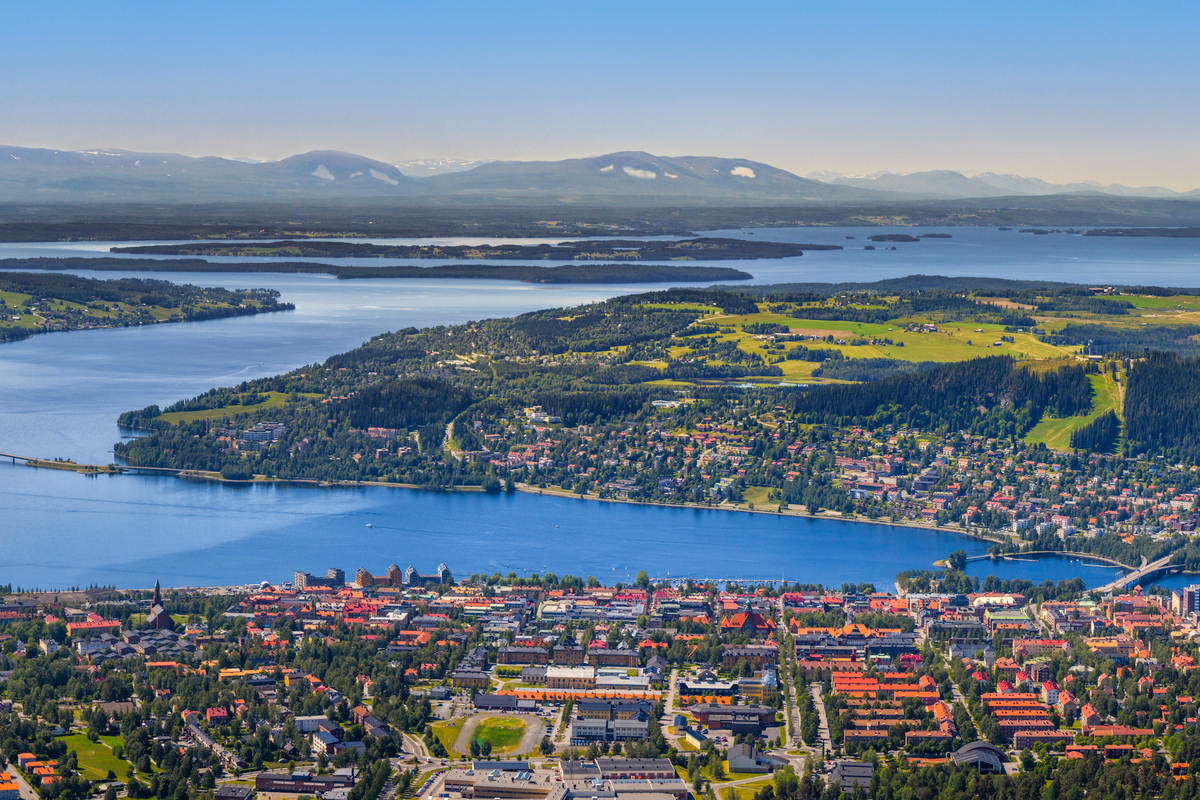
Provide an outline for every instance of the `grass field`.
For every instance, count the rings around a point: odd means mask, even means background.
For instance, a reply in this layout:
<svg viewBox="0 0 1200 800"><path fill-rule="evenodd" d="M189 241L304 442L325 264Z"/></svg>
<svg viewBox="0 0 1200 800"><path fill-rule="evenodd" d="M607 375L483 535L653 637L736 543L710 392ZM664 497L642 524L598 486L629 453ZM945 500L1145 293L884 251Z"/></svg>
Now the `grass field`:
<svg viewBox="0 0 1200 800"><path fill-rule="evenodd" d="M773 501L769 499L769 493L773 490L771 487L753 486L747 486L743 494L743 500L742 504L746 505L753 504L756 509L760 509L769 507L773 508L778 505L779 501Z"/></svg>
<svg viewBox="0 0 1200 800"><path fill-rule="evenodd" d="M288 403L290 395L279 392L269 392L269 398L262 403L250 406L237 405L225 406L217 408L163 414L160 418L172 424L207 419L213 420L222 419L246 412L283 407ZM310 400L323 396L319 394L305 394L301 396Z"/></svg>
<svg viewBox="0 0 1200 800"><path fill-rule="evenodd" d="M475 731L475 738L481 741L490 741L494 752L499 751L513 750L517 748L526 730L526 723L519 719L503 718L490 718L480 723Z"/></svg>
<svg viewBox="0 0 1200 800"><path fill-rule="evenodd" d="M448 753L453 754L458 752L455 747L455 743L467 719L460 717L455 718L455 719L434 724L432 728L434 736L440 741Z"/></svg>
<svg viewBox="0 0 1200 800"><path fill-rule="evenodd" d="M990 355L1002 354L1027 359L1055 359L1073 355L1073 349L1045 344L1030 332L1006 333L1000 325L968 322L941 323L937 332L911 332L904 329L906 319L883 324L828 320L809 320L768 313L702 318L697 325L714 324L735 328L737 332L712 335L720 342L735 341L741 350L761 355L769 362L797 347L836 349L847 359L884 358L914 362L957 362ZM783 343L785 350L767 350L768 342L743 331L745 325L772 323L787 326L792 332L824 337L829 336L848 342L858 339L890 339L894 344L840 344L817 341ZM782 380L797 383L828 382L812 376L819 363L785 359L776 364L784 374ZM691 348L681 343L667 348L671 358L687 357ZM1012 342L1001 341L1002 336L1013 338Z"/></svg>
<svg viewBox="0 0 1200 800"><path fill-rule="evenodd" d="M120 780L124 780L130 762L115 757L110 746L111 742L121 743L121 737L103 737L100 743L92 743L82 733L59 738L69 749L76 752L80 770L84 778L95 781L105 779L111 770Z"/></svg>
<svg viewBox="0 0 1200 800"><path fill-rule="evenodd" d="M1113 410L1120 416L1122 411L1120 397L1120 387L1107 375L1089 375L1093 391L1093 410L1086 416L1077 416L1064 419L1044 418L1025 436L1025 442L1032 444L1043 443L1052 450L1065 451L1070 449L1070 438L1072 433L1108 410Z"/></svg>
<svg viewBox="0 0 1200 800"><path fill-rule="evenodd" d="M733 792L734 796L733 800L750 800L763 788L769 785L773 785L775 780L771 777L766 777L760 780L732 787L727 790Z"/></svg>

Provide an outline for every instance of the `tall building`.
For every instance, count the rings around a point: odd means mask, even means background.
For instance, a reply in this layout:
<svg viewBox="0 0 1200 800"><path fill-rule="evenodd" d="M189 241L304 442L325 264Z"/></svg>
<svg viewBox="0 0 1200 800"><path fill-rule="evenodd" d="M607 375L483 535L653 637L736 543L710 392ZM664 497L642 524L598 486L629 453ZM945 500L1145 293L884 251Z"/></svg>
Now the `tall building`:
<svg viewBox="0 0 1200 800"><path fill-rule="evenodd" d="M1192 585L1192 586L1176 589L1172 591L1171 607L1174 614L1181 616L1200 614L1200 585Z"/></svg>
<svg viewBox="0 0 1200 800"><path fill-rule="evenodd" d="M156 579L150 612L147 621L149 627L159 630L173 630L174 623L170 616L165 610L161 594L161 588L158 580Z"/></svg>
<svg viewBox="0 0 1200 800"><path fill-rule="evenodd" d="M329 587L335 589L341 589L345 584L345 574L343 570L338 568L329 568L325 577L317 577L305 571L295 571L294 576L294 584L297 589L305 589L311 587Z"/></svg>

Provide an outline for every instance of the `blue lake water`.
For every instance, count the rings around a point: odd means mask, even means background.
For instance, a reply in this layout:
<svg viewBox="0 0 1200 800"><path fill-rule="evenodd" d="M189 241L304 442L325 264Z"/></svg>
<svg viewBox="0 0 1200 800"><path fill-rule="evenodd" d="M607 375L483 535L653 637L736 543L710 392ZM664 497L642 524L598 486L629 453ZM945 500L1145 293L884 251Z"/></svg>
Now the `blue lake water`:
<svg viewBox="0 0 1200 800"><path fill-rule="evenodd" d="M710 577L774 578L831 584L870 581L886 586L903 569L926 568L953 549L982 552L980 543L947 533L734 513L634 507L535 497L493 498L374 489L342 490L272 487L239 488L148 477L91 478L0 464L0 583L55 587L94 582L146 587L158 576L167 584L216 584L286 578L294 569L384 568L393 561L427 570L444 560L457 575L498 569L598 575L625 569ZM200 392L324 360L384 331L517 314L536 309L577 304L656 287L644 285L548 286L496 281L342 280L310 275L172 273L161 278L210 286L277 288L297 311L209 322L48 335L0 346L0 451L108 464L120 412L154 403L164 405ZM1200 285L1200 240L1087 238L1068 235L1035 236L987 229L883 229L809 228L723 232L719 234L853 247L770 261L713 263L750 271L756 283L869 280L919 273L1190 286ZM1058 580L1077 575L1097 586L1116 572L1069 562L972 562L971 574ZM0 244L0 258L104 254L112 243ZM874 233L947 231L955 238L896 245L897 250L863 251L866 236ZM80 273L96 277L151 277L144 273ZM406 262L384 258L340 261L376 265Z"/></svg>

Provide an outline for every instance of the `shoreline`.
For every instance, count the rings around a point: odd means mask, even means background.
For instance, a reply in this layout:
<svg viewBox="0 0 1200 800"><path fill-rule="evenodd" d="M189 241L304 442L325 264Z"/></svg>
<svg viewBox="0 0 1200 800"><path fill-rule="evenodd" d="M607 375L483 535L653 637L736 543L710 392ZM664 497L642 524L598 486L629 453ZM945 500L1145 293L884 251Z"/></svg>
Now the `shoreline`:
<svg viewBox="0 0 1200 800"><path fill-rule="evenodd" d="M246 486L266 484L292 484L317 488L361 488L374 487L455 493L484 493L482 486L453 486L435 487L411 484L370 481L327 481L303 478L282 478L257 475L248 480L224 479L218 472L117 465L102 466L44 459L27 459L24 466L70 471L89 476L102 474L119 475L155 473L167 477L214 482L237 486ZM783 511L764 509L753 509L721 504L713 506L692 503L672 504L613 498L603 498L592 495L583 496L561 489L543 489L523 483L515 483L515 492L569 499L664 508L736 512L815 520L820 519L853 523L878 525L900 529L913 529L945 532L985 542L998 543L998 541L975 531L908 522L843 516L838 512L819 514L796 510ZM941 565L941 560L933 563L935 568Z"/></svg>
<svg viewBox="0 0 1200 800"><path fill-rule="evenodd" d="M447 493L484 493L482 486L438 486L372 481L328 481L304 478L284 478L256 475L250 480L225 479L215 472L140 467L128 465L95 465L44 459L30 459L25 462L25 466L74 472L90 477L101 475L147 474L138 470L151 470L167 477L214 482L236 486L249 486L259 484L287 484L315 488L347 488L356 489L373 487ZM800 519L837 521L881 526L904 530L923 530L948 533L982 542L997 544L1012 538L996 539L976 530L934 526L913 521L909 522L844 516L839 512L811 513L806 510L790 509L786 510L747 508L724 504L708 505L693 503L673 504L575 494L564 489L540 488L524 483L515 483L515 492L573 500L580 500L671 509L737 512ZM1066 551L1037 551L1010 555L1060 556L1088 559L1131 572L1133 568L1102 556ZM1005 560L1005 556L983 555L968 557L968 562ZM930 566L935 569L946 569L947 559L939 559Z"/></svg>
<svg viewBox="0 0 1200 800"><path fill-rule="evenodd" d="M579 495L565 490L533 487L519 482L515 487L518 492L572 499L662 508L736 512L802 519L838 521L850 523L867 524L903 529L915 529L949 533L997 545L1000 541L971 530L932 526L915 522L906 522L860 517L846 517L837 512L814 514L807 511L791 510L785 511L745 508L723 504L712 506L693 503L673 504L614 498L603 498L592 495ZM933 567L939 567L944 564L944 559L934 562ZM980 556L975 559L987 558L991 556Z"/></svg>

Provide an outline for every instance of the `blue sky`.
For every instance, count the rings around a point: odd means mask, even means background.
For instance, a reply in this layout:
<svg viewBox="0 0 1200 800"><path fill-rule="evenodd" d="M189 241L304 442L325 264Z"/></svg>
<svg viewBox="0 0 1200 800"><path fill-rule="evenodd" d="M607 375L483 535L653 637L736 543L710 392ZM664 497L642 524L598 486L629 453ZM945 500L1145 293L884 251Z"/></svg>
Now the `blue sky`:
<svg viewBox="0 0 1200 800"><path fill-rule="evenodd" d="M347 150L390 161L430 157L476 159L558 159L636 148L664 155L714 155L751 158L797 172L950 169L1024 174L1053 181L1094 180L1185 189L1200 187L1200 165L1195 146L1200 121L1199 6L1181 3L677 3L561 2L8 4L0 37L0 143L61 148L105 147L273 159L313 149Z"/></svg>

